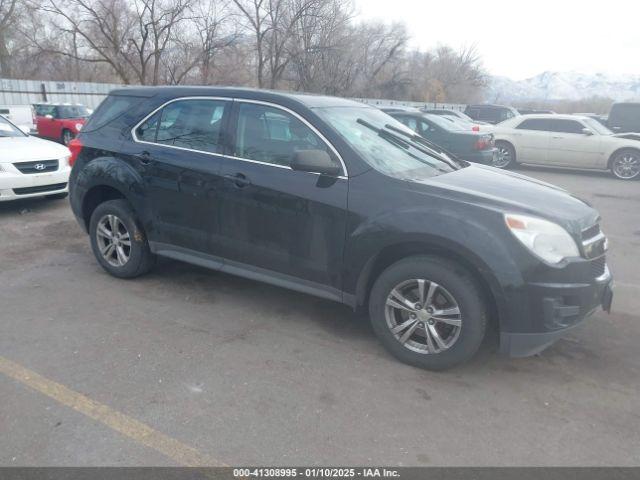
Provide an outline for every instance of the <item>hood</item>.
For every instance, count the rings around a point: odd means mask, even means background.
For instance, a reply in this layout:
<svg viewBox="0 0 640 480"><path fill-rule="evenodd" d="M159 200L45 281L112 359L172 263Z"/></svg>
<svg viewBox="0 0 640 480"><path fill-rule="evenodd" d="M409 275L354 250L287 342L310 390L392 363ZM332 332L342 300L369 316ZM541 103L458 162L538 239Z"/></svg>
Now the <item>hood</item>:
<svg viewBox="0 0 640 480"><path fill-rule="evenodd" d="M640 141L640 133L626 132L628 133L620 133L611 135L612 137L632 140L636 140Z"/></svg>
<svg viewBox="0 0 640 480"><path fill-rule="evenodd" d="M527 214L544 218L560 224L568 230L577 234L582 230L596 223L599 217L598 212L584 201L574 196L565 190L547 183L515 173L477 164L472 164L465 168L441 176L412 180L418 183L428 184L437 188L440 196L470 203L480 204L497 211Z"/></svg>
<svg viewBox="0 0 640 480"><path fill-rule="evenodd" d="M68 148L53 142L29 136L27 137L0 137L0 163L10 163L22 161L31 161L59 159L70 154Z"/></svg>

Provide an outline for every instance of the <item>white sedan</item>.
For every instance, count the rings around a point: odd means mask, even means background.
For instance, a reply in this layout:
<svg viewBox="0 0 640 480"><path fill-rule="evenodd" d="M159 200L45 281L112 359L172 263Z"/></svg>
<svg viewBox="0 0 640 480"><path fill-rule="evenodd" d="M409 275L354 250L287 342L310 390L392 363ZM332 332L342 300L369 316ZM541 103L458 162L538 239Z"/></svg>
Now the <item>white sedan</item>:
<svg viewBox="0 0 640 480"><path fill-rule="evenodd" d="M62 145L30 136L14 125L5 118L0 115L0 201L5 201L33 197L44 196L52 198L65 198L68 193L68 180L71 169L68 162L70 151Z"/></svg>
<svg viewBox="0 0 640 480"><path fill-rule="evenodd" d="M512 167L519 163L569 168L609 171L619 179L628 180L640 177L640 134L629 133L615 134L594 119L588 117L572 115L541 114L519 116L500 123L493 130L499 154L493 166L500 168Z"/></svg>

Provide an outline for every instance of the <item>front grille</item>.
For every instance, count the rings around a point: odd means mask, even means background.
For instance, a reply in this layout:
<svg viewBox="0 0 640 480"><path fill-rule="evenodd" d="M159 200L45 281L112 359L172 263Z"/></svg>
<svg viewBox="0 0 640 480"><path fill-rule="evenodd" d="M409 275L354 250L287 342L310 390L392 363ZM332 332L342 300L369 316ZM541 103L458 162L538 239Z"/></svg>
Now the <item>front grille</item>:
<svg viewBox="0 0 640 480"><path fill-rule="evenodd" d="M44 160L40 161L19 162L13 164L21 173L26 174L33 174L49 172L58 170L59 164L58 160Z"/></svg>
<svg viewBox="0 0 640 480"><path fill-rule="evenodd" d="M604 255L600 257L591 261L590 268L591 266L591 276L595 278L602 276L605 272L606 264L606 259Z"/></svg>
<svg viewBox="0 0 640 480"><path fill-rule="evenodd" d="M40 186L20 188L14 188L13 190L16 195L24 195L36 193L41 193L45 192L61 190L65 188L67 184L65 183L60 183L58 184L53 184Z"/></svg>
<svg viewBox="0 0 640 480"><path fill-rule="evenodd" d="M582 252L585 258L592 259L602 256L606 252L607 246L607 240L599 225L595 224L581 232L582 246Z"/></svg>

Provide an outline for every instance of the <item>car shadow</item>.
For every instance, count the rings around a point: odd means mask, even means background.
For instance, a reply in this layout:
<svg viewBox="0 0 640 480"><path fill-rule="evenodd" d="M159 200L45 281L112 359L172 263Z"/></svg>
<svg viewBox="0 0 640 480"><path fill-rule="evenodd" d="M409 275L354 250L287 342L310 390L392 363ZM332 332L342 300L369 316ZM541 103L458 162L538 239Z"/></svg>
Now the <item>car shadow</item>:
<svg viewBox="0 0 640 480"><path fill-rule="evenodd" d="M18 199L4 202L0 202L0 217L6 217L18 215L23 215L32 212L44 212L59 206L64 203L68 203L68 199L51 199L43 197L30 197L32 198Z"/></svg>

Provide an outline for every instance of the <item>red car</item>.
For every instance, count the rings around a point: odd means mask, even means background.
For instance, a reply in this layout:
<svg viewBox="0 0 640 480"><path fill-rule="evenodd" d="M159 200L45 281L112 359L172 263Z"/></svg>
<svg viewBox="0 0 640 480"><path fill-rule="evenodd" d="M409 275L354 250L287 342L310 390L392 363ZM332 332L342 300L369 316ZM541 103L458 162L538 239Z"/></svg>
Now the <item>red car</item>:
<svg viewBox="0 0 640 480"><path fill-rule="evenodd" d="M57 140L66 145L78 134L90 113L85 106L77 104L48 104L34 104L36 115L36 121L38 136L45 138Z"/></svg>

